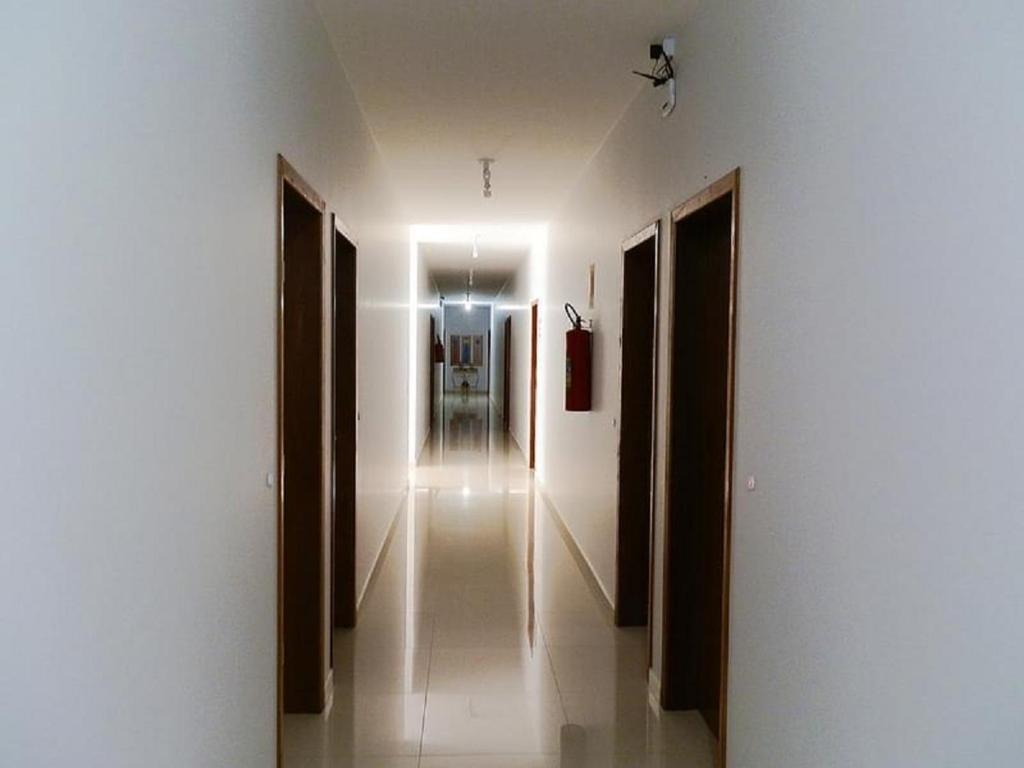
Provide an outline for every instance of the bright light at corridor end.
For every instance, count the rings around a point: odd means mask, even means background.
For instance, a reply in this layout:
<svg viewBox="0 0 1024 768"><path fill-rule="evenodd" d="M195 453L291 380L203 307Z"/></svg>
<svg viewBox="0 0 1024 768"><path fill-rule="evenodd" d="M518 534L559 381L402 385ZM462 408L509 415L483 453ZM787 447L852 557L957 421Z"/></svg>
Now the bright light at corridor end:
<svg viewBox="0 0 1024 768"><path fill-rule="evenodd" d="M544 223L522 223L518 224L418 224L410 226L409 265L409 336L408 374L408 459L410 466L414 465L419 452L417 428L420 418L418 414L418 383L420 379L419 365L426 355L419 355L421 341L419 331L420 321L426 322L427 313L437 308L428 302L421 305L419 299L419 245L423 243L434 244L464 244L472 247L475 263L486 268L486 246L524 247L529 250L529 292L531 299L546 304L546 266L548 242L548 225ZM538 468L544 455L542 431L537 440ZM528 311L529 307L503 303L500 307L519 311ZM542 398L538 401L537 424L542 423L544 407ZM540 352L539 358L543 360L545 337L542 329L539 336ZM538 373L538 390L542 391L544 373L542 363ZM468 294L463 305L468 312L474 304Z"/></svg>
<svg viewBox="0 0 1024 768"><path fill-rule="evenodd" d="M482 245L535 246L541 239L546 245L548 226L542 223L526 223L524 224L418 224L411 227L410 239L414 244L425 243L464 244L471 246Z"/></svg>

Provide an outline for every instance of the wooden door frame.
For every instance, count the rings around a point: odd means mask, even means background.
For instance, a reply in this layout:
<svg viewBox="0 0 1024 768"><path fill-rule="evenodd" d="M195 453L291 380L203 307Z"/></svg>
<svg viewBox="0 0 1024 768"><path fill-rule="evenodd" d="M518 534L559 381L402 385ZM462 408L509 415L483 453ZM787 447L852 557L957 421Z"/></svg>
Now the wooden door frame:
<svg viewBox="0 0 1024 768"><path fill-rule="evenodd" d="M338 626L336 589L337 585L336 565L337 561L337 378L338 351L337 342L337 310L338 236L344 238L352 248L353 300L358 307L358 241L336 212L332 212L331 219L331 391L331 445L330 450L331 496L330 536L331 540L331 567L330 622L333 653L333 632ZM354 364L358 359L358 326L356 318L351 355L353 362L355 414L353 456L354 461L358 448L358 366ZM351 559L353 565L350 574L351 584L349 614L340 626L355 627L355 543L356 527L354 518L352 524Z"/></svg>
<svg viewBox="0 0 1024 768"><path fill-rule="evenodd" d="M658 392L658 345L659 339L661 218L650 222L637 232L622 242L620 251L622 267L620 290L620 332L624 330L625 312L625 260L628 252L649 239L654 238L654 266L652 364L651 401L650 481L650 494L648 586L648 615L647 619L648 637L648 670L652 666L653 650L652 622L654 565L654 518L656 495L657 400ZM620 351L618 373L618 384L620 396L619 441L617 448L617 462L621 460L621 428L623 415L621 411L621 398L624 369L623 339L620 334ZM620 525L621 510L619 506L621 495L621 476L616 482L616 526ZM617 536L616 543L616 584L618 584L620 564L622 560L621 543ZM616 621L619 620L618 599L616 595Z"/></svg>
<svg viewBox="0 0 1024 768"><path fill-rule="evenodd" d="M729 305L727 368L726 419L723 536L721 671L719 689L719 713L718 766L725 766L728 726L729 628L733 479L737 306L738 302L739 262L740 168L736 169L691 197L671 211L671 221L669 266L668 337L667 354L670 362L673 354L676 313L675 278L677 253L676 232L679 222L728 194L732 194ZM668 407L666 417L666 460L663 468L664 482L663 510L664 514L662 608L662 672L661 705L665 703L666 670L670 665L668 626L671 618L672 586L669 576L669 560L671 548L672 454L672 409ZM667 391L670 398L674 390L673 367L669 361Z"/></svg>
<svg viewBox="0 0 1024 768"><path fill-rule="evenodd" d="M530 304L530 334L531 338L530 369L530 406L529 417L530 427L528 465L529 469L536 469L536 463L537 401L538 377L539 316L539 300L535 299Z"/></svg>
<svg viewBox="0 0 1024 768"><path fill-rule="evenodd" d="M284 397L285 297L285 284L284 213L286 184L319 211L322 220L326 209L325 201L282 155L277 154L276 190L277 198L276 223L277 275L277 379L276 384L277 406L277 540L277 624L276 659L277 668L276 713L276 756L278 768L283 765L283 745L282 741L284 666L283 650L284 628ZM319 257L322 273L324 253L322 232L319 241ZM322 659L324 650L321 646L320 651ZM321 461L321 487L323 469Z"/></svg>

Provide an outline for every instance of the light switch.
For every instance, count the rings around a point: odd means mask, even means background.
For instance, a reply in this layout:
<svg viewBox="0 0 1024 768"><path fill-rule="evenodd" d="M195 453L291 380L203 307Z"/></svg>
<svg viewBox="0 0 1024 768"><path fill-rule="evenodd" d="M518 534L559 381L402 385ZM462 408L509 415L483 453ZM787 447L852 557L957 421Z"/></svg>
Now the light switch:
<svg viewBox="0 0 1024 768"><path fill-rule="evenodd" d="M266 484L268 488L272 488L274 484L274 475L272 472L268 472L266 476Z"/></svg>
<svg viewBox="0 0 1024 768"><path fill-rule="evenodd" d="M748 491L754 491L756 488L756 483L757 483L755 475L749 475L746 481L746 486Z"/></svg>

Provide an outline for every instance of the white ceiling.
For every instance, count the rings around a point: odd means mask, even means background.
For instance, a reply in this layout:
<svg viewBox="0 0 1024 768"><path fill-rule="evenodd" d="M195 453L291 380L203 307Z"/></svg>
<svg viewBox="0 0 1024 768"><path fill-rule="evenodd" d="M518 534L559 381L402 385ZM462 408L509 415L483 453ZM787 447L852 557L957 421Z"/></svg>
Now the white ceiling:
<svg viewBox="0 0 1024 768"><path fill-rule="evenodd" d="M472 300L480 302L489 302L494 299L508 280L529 256L529 246L486 244L478 244L478 259L472 259L472 244L456 243L420 243L419 248L420 257L424 260L429 274L435 282L440 293L450 301L462 301L465 297L468 270L473 269Z"/></svg>
<svg viewBox="0 0 1024 768"><path fill-rule="evenodd" d="M628 103L644 84L629 71L649 68L647 45L679 30L695 0L331 0L317 0L327 26L406 207L418 222L547 221ZM478 157L493 156L493 198L484 201Z"/></svg>

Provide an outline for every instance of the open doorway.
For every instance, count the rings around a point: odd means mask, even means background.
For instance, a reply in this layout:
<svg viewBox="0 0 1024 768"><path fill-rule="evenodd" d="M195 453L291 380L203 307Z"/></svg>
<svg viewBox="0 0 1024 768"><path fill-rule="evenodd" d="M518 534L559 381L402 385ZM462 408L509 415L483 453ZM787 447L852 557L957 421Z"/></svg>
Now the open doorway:
<svg viewBox="0 0 1024 768"><path fill-rule="evenodd" d="M316 713L325 707L326 654L324 541L323 350L323 235L324 201L281 156L278 161L279 227L279 455L278 636L279 712Z"/></svg>
<svg viewBox="0 0 1024 768"><path fill-rule="evenodd" d="M654 433L654 415L656 362L659 225L656 221L623 244L623 282L620 387L621 396L619 450L615 620L618 626L645 626L649 619Z"/></svg>
<svg viewBox="0 0 1024 768"><path fill-rule="evenodd" d="M344 227L335 213L332 223L333 326L332 349L332 426L332 488L333 496L332 519L332 543L333 627L354 628L356 621L356 587L355 564L356 514L357 365L357 248L352 238L346 235ZM333 632L331 654L333 663Z"/></svg>
<svg viewBox="0 0 1024 768"><path fill-rule="evenodd" d="M446 303L444 307L444 326L446 335L448 364L445 374L445 392L464 396L478 395L489 396L492 376L490 365L490 330L492 305L484 303L461 303Z"/></svg>
<svg viewBox="0 0 1024 768"><path fill-rule="evenodd" d="M666 470L665 575L662 687L662 705L667 709L698 709L718 740L720 766L725 759L732 476L732 450L737 266L738 174L737 169L673 211L672 253L673 265L669 384L668 458Z"/></svg>

